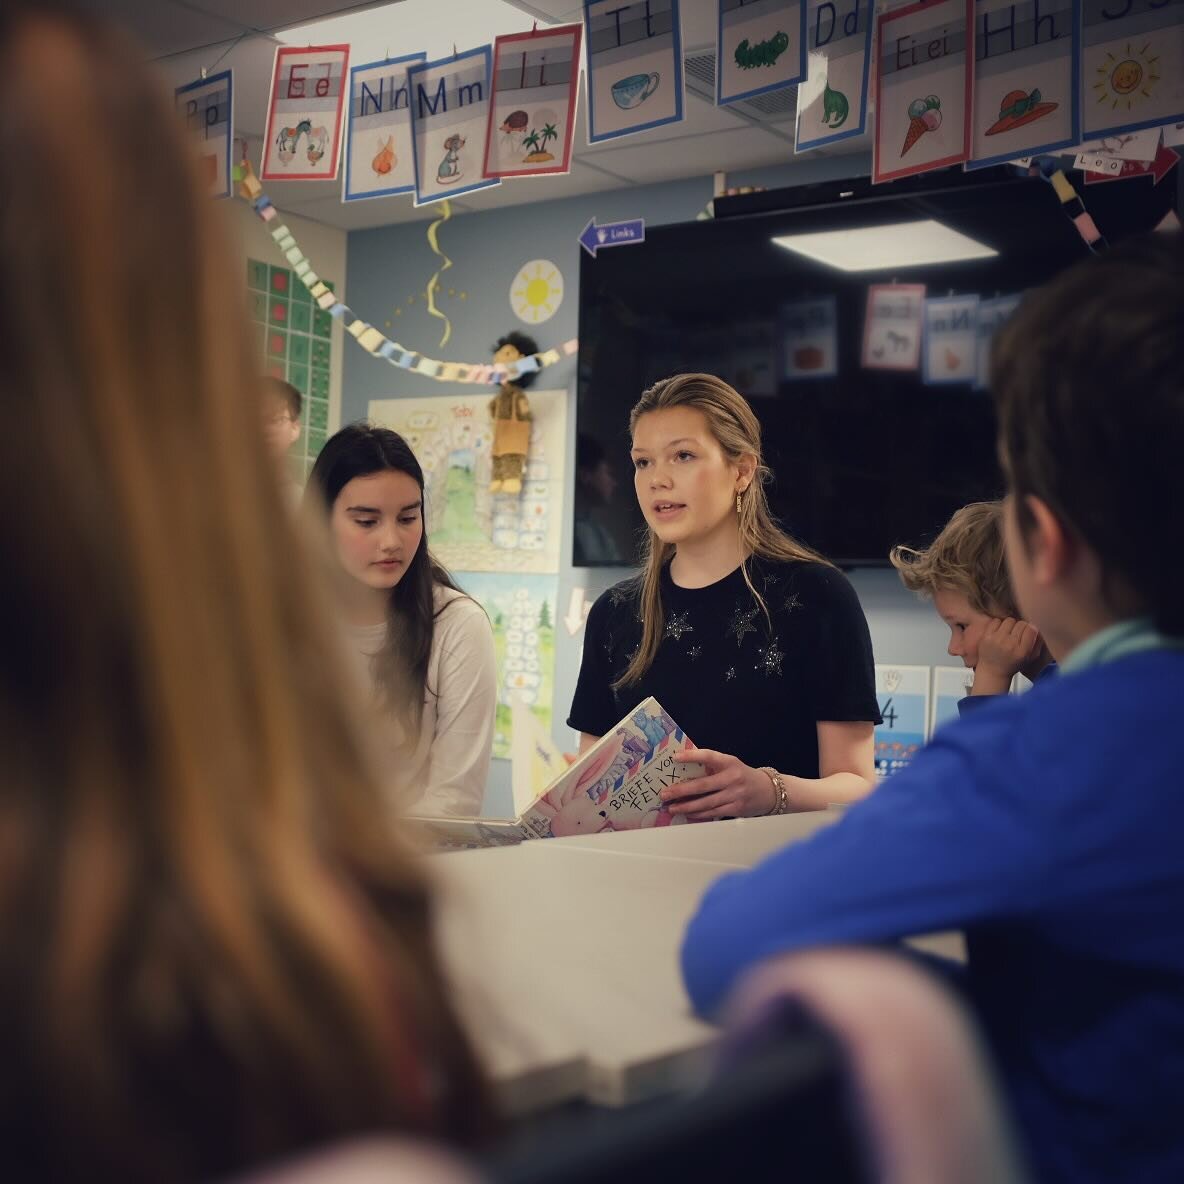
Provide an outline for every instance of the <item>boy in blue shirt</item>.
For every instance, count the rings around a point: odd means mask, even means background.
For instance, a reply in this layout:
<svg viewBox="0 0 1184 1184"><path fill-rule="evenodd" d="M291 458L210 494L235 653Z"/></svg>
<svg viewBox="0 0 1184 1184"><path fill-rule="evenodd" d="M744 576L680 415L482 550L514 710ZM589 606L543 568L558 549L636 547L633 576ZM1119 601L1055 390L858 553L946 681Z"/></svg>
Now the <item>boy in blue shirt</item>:
<svg viewBox="0 0 1184 1184"><path fill-rule="evenodd" d="M992 1050L1038 1179L1065 1182L1184 1181L1184 792L1179 731L1184 695L1184 474L1184 252L1179 234L1159 234L1090 259L1028 296L998 336L991 359L1000 454L1010 490L1005 507L1005 546L1018 606L1063 660L1060 676L946 727L914 761L828 829L712 886L688 928L681 955L686 986L698 1011L713 1014L745 968L773 955L812 946L869 943L958 927L967 935L965 985Z"/></svg>
<svg viewBox="0 0 1184 1184"><path fill-rule="evenodd" d="M1036 627L1022 619L1010 585L1003 545L1003 503L995 501L973 503L958 510L926 550L902 546L894 547L889 557L906 587L930 599L952 636L947 652L974 672L969 694L957 703L960 716L1009 693L1015 674L1022 674L1033 683L1056 672L1056 662Z"/></svg>

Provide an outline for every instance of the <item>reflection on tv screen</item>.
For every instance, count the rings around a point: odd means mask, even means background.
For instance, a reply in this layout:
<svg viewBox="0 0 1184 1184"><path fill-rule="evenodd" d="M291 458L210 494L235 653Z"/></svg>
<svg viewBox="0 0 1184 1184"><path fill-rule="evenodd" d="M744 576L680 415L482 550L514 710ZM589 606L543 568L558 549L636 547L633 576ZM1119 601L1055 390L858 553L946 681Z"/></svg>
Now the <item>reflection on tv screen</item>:
<svg viewBox="0 0 1184 1184"><path fill-rule="evenodd" d="M750 399L762 423L774 510L788 530L842 564L882 564L894 543L923 543L960 505L1001 494L988 366L991 340L1001 323L1023 314L1020 296L1089 253L1046 182L991 173L938 177L904 192L888 185L844 203L841 182L806 207L648 229L646 241L581 260L576 492L574 501L573 564L579 566L634 564L643 524L633 491L628 432L628 412L645 387L670 374L699 371L720 375ZM1111 240L1155 225L1175 200L1174 187L1123 182L1086 189L1088 208Z"/></svg>

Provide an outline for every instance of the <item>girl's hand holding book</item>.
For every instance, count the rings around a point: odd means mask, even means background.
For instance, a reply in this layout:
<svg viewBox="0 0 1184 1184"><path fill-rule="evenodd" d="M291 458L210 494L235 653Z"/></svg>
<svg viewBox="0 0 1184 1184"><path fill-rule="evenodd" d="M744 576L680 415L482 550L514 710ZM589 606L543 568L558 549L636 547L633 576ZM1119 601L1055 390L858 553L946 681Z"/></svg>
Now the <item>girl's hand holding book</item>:
<svg viewBox="0 0 1184 1184"><path fill-rule="evenodd" d="M663 791L662 799L672 814L684 814L688 822L766 815L776 804L776 791L770 778L763 770L750 767L733 755L707 749L687 748L673 758L680 763L698 763L704 766L705 775L674 784Z"/></svg>

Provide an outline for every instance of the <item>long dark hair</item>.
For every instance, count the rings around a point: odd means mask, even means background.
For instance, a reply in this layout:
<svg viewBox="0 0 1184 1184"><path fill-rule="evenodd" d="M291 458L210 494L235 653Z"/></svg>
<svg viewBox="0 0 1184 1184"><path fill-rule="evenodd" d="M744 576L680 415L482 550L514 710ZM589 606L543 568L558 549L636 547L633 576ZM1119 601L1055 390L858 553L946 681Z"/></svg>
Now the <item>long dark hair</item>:
<svg viewBox="0 0 1184 1184"><path fill-rule="evenodd" d="M386 641L374 661L376 680L384 699L416 727L420 724L425 690L429 692L427 673L438 611L435 605L435 586L461 591L444 567L432 557L428 545L425 504L422 509L425 526L423 537L402 578L391 591L388 602ZM424 497L423 469L405 439L392 430L359 422L347 425L328 440L318 456L309 478L309 489L319 493L326 511L330 513L342 489L354 478L386 471L403 472L415 481Z"/></svg>

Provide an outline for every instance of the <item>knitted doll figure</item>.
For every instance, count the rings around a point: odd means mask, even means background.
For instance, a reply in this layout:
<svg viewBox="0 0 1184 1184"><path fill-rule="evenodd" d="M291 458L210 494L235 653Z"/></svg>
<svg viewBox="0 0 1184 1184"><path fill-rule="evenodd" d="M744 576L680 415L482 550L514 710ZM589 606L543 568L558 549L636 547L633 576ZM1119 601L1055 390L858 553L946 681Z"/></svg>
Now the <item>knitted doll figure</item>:
<svg viewBox="0 0 1184 1184"><path fill-rule="evenodd" d="M505 380L489 403L489 413L493 421L492 472L490 491L494 493L518 494L521 490L529 446L532 416L524 389L537 377L533 371L519 376L516 381ZM505 366L538 352L537 343L527 335L514 331L498 339L494 349L493 361L495 365Z"/></svg>

